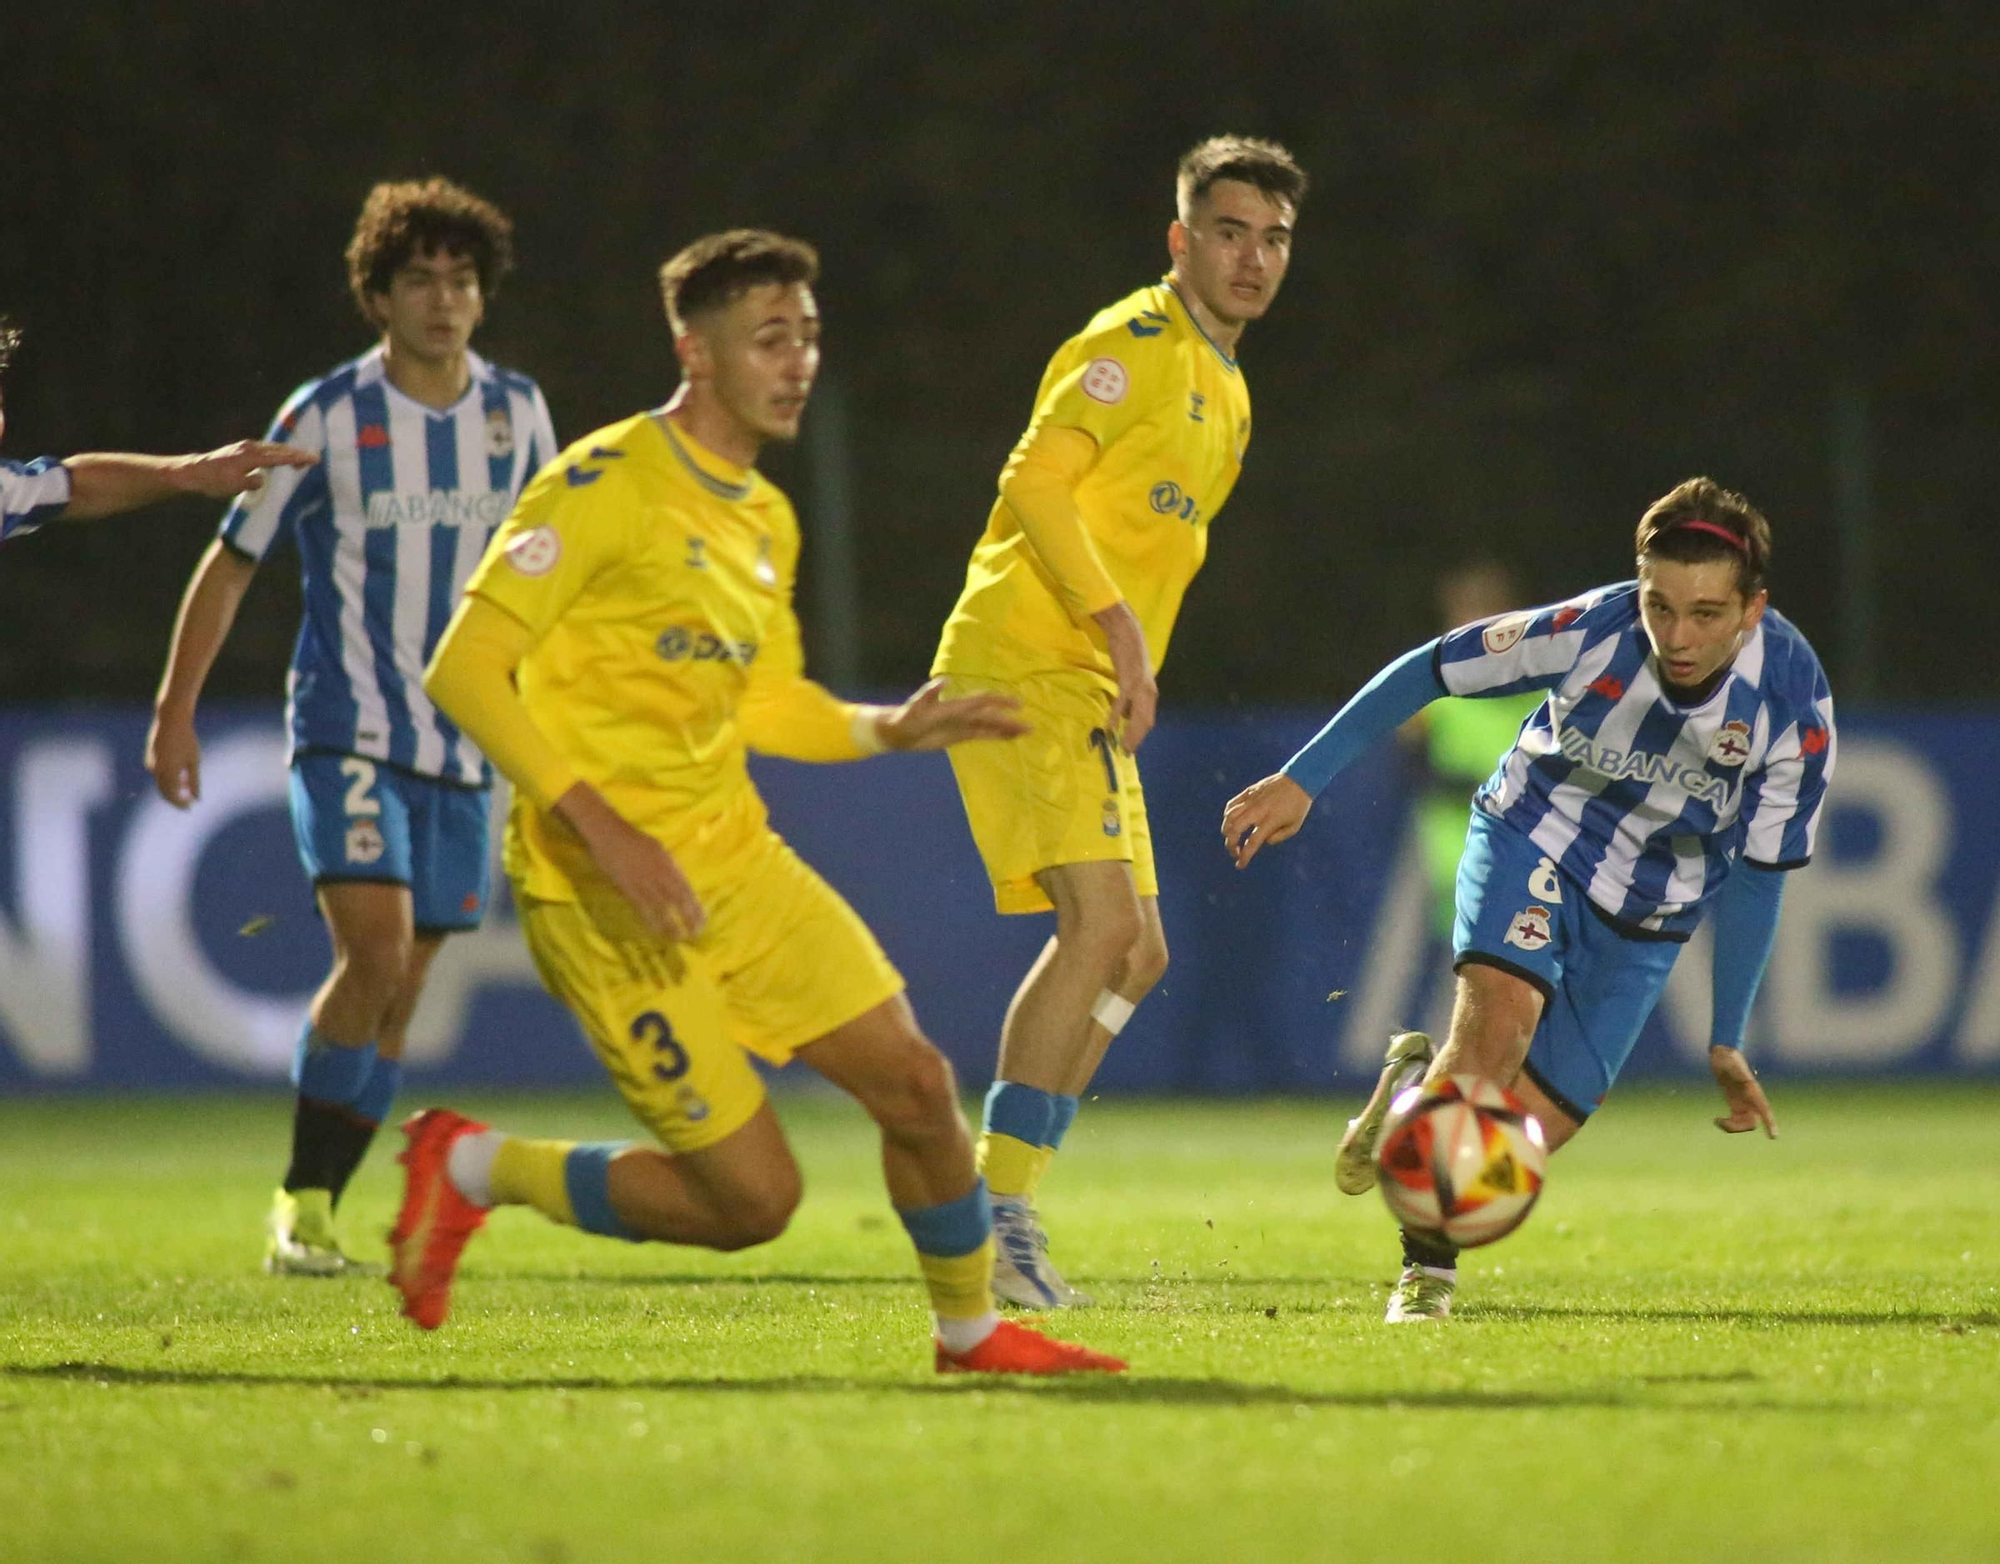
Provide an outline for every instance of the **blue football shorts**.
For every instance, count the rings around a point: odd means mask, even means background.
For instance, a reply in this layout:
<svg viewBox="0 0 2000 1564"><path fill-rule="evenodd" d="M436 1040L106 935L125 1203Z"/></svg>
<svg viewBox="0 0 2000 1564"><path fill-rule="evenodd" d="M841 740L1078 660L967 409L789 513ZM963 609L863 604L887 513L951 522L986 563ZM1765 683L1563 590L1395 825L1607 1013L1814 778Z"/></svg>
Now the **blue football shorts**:
<svg viewBox="0 0 2000 1564"><path fill-rule="evenodd" d="M1453 968L1480 963L1512 973L1541 991L1545 1004L1523 1071L1556 1105L1580 1123L1604 1100L1660 997L1682 943L1676 940L1635 938L1613 926L1589 904L1583 887L1562 871L1532 840L1512 827L1474 809L1457 877Z"/></svg>
<svg viewBox="0 0 2000 1564"><path fill-rule="evenodd" d="M470 930L480 923L490 893L489 832L490 790L452 784L360 757L310 751L294 757L290 782L291 817L301 860L314 885L348 882L401 884L411 889L415 929L424 934Z"/></svg>

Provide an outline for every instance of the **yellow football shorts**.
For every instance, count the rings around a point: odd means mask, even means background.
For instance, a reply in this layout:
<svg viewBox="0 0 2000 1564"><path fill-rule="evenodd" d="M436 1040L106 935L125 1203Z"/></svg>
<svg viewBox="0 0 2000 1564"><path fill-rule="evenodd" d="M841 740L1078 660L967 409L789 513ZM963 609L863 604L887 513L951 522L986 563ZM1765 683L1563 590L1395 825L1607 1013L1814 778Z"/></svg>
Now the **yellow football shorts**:
<svg viewBox="0 0 2000 1564"><path fill-rule="evenodd" d="M951 674L944 693L959 696L991 691L1014 696L1033 731L1018 740L981 741L950 746L948 753L976 845L995 890L996 908L1003 914L1049 911L1053 905L1034 877L1038 871L1065 864L1101 861L1129 861L1139 895L1156 896L1159 889L1138 764L1109 737L1110 696L1100 681L1080 672L1057 672L1006 680Z"/></svg>
<svg viewBox="0 0 2000 1564"><path fill-rule="evenodd" d="M524 934L546 988L574 1013L633 1114L669 1151L688 1152L718 1143L748 1122L765 1099L765 1088L747 1054L783 1066L797 1050L901 993L904 982L862 920L837 892L767 827L713 863L677 857L703 902L708 918L700 938L686 945L638 935L627 907L517 896Z"/></svg>

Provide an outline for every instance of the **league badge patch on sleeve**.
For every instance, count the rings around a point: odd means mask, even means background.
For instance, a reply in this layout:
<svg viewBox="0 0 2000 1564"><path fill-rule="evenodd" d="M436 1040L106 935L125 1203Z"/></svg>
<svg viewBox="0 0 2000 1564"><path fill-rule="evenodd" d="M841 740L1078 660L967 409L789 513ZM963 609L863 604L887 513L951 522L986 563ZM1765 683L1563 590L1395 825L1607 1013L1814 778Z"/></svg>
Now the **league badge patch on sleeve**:
<svg viewBox="0 0 2000 1564"><path fill-rule="evenodd" d="M530 577L542 577L555 567L561 556L561 539L551 527L544 525L522 532L507 545L505 553L509 565L519 574Z"/></svg>
<svg viewBox="0 0 2000 1564"><path fill-rule="evenodd" d="M1482 634L1482 642L1486 651L1494 655L1500 655L1511 649L1521 638L1532 619L1533 614L1524 612L1504 616L1487 625Z"/></svg>
<svg viewBox="0 0 2000 1564"><path fill-rule="evenodd" d="M1129 389L1129 374L1122 362L1114 357L1104 356L1092 360L1083 373L1080 382L1083 391L1094 400L1107 405L1115 405L1123 400Z"/></svg>

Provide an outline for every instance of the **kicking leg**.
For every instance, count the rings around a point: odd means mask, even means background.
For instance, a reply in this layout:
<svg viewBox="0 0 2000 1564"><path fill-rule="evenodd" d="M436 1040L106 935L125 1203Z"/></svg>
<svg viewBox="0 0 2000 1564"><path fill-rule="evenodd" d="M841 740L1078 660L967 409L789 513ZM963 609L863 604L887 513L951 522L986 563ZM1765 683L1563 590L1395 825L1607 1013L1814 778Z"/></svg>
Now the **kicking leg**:
<svg viewBox="0 0 2000 1564"><path fill-rule="evenodd" d="M803 1048L798 1057L859 1100L880 1128L884 1176L890 1197L915 1246L935 1313L939 1371L1059 1373L1087 1370L1118 1371L1124 1363L998 1320L991 1290L994 1248L988 1193L975 1171L972 1144L959 1108L951 1065L921 1033L906 998L899 994Z"/></svg>
<svg viewBox="0 0 2000 1564"><path fill-rule="evenodd" d="M1567 1141L1580 1125L1559 1109L1520 1071L1545 1005L1541 991L1516 975L1476 961L1460 966L1450 1036L1424 1074L1426 1082L1457 1074L1482 1075L1514 1090L1542 1124L1551 1151ZM1450 1313L1459 1251L1454 1244L1403 1231L1403 1268L1384 1315L1389 1324L1443 1319ZM1369 1167L1373 1171L1373 1138L1379 1137L1379 1120L1369 1146Z"/></svg>
<svg viewBox="0 0 2000 1564"><path fill-rule="evenodd" d="M450 1291L463 1248L495 1205L530 1205L554 1222L630 1242L653 1240L733 1251L769 1241L782 1233L801 1196L801 1176L767 1100L743 1126L708 1147L676 1155L628 1143L582 1143L512 1136L444 1109L428 1109L406 1123L406 1193L391 1239L390 1281L404 1296L404 1314L425 1329L435 1329L449 1313Z"/></svg>

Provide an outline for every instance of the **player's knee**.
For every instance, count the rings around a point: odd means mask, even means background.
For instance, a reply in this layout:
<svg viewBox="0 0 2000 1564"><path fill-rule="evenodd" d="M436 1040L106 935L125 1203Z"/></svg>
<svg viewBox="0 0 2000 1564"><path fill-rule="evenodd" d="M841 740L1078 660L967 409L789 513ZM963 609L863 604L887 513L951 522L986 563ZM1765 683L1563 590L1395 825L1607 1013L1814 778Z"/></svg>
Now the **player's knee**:
<svg viewBox="0 0 2000 1564"><path fill-rule="evenodd" d="M756 1186L735 1191L728 1206L726 1229L713 1247L727 1251L746 1249L773 1241L784 1233L802 1198L803 1182L796 1165L774 1171Z"/></svg>
<svg viewBox="0 0 2000 1564"><path fill-rule="evenodd" d="M925 1038L916 1035L863 1099L867 1110L884 1132L898 1139L921 1140L949 1131L958 1113L955 1075L946 1057Z"/></svg>
<svg viewBox="0 0 2000 1564"><path fill-rule="evenodd" d="M1135 997L1151 990L1166 974L1170 958L1163 932L1156 925L1148 924L1127 953L1125 964L1126 980L1122 987L1128 997Z"/></svg>
<svg viewBox="0 0 2000 1564"><path fill-rule="evenodd" d="M387 928L343 941L336 969L338 981L379 1011L386 1012L394 1003L403 988L414 943L407 932Z"/></svg>
<svg viewBox="0 0 2000 1564"><path fill-rule="evenodd" d="M1077 958L1089 962L1107 975L1129 956L1145 932L1144 922L1136 903L1108 899L1058 924L1058 945Z"/></svg>
<svg viewBox="0 0 2000 1564"><path fill-rule="evenodd" d="M399 987L407 973L414 949L414 937L410 929L394 922L362 929L345 931L340 943L341 952L349 967L361 975Z"/></svg>

